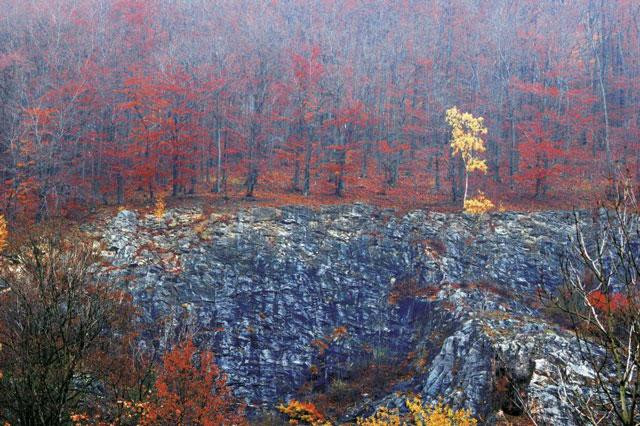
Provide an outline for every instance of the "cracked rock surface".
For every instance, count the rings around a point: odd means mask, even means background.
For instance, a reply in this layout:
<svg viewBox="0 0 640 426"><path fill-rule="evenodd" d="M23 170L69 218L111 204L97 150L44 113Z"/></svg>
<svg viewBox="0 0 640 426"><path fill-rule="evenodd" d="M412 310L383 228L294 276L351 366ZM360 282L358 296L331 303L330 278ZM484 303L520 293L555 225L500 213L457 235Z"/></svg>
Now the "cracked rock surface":
<svg viewBox="0 0 640 426"><path fill-rule="evenodd" d="M131 291L149 321L165 318L188 322L197 329L203 344L215 349L218 364L228 373L232 387L253 406L269 406L294 396L310 375L310 368L319 358L317 341L339 335L326 360L327 376L359 363L375 349L402 360L409 354L421 354L410 362L411 377L401 380L384 398L364 399L351 416L366 414L379 405L401 406L399 391L420 393L427 401L442 398L453 406L470 408L477 417L490 424L499 412L519 412L511 401L517 396L527 400L540 424L571 424L573 420L562 403L554 379L557 367L581 369L572 359L573 342L569 334L545 320L535 299L538 285L553 291L560 283L560 256L566 249L574 225L570 212L498 213L482 216L416 211L398 217L394 212L360 204L310 209L302 207L253 208L230 215L183 209L171 210L161 219L124 210L99 229L107 271ZM509 381L506 391L500 381L504 375Z"/></svg>

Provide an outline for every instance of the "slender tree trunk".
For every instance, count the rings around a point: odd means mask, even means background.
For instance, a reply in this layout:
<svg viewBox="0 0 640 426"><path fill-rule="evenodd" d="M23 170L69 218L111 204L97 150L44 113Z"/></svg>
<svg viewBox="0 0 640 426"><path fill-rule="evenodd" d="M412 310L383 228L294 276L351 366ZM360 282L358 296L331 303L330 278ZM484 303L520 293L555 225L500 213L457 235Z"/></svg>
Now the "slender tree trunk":
<svg viewBox="0 0 640 426"><path fill-rule="evenodd" d="M221 190L221 178L222 160L221 137L221 133L220 124L219 120L215 120L217 121L216 126L216 138L217 158L216 177L216 181L215 192L220 194Z"/></svg>
<svg viewBox="0 0 640 426"><path fill-rule="evenodd" d="M366 142L364 145L363 149L361 166L360 177L363 178L367 178L368 172L368 160L370 147L370 143Z"/></svg>
<svg viewBox="0 0 640 426"><path fill-rule="evenodd" d="M247 174L246 187L247 191L245 196L248 198L254 197L253 196L258 177L257 156L257 137L258 133L257 124L253 123L251 129L251 144L249 148L248 175Z"/></svg>
<svg viewBox="0 0 640 426"><path fill-rule="evenodd" d="M300 177L300 163L299 159L296 158L295 162L294 163L294 172L292 180L292 189L295 193L296 192L300 191L299 185Z"/></svg>
<svg viewBox="0 0 640 426"><path fill-rule="evenodd" d="M312 143L310 139L308 139L305 148L304 178L303 176L303 195L308 196L310 191L310 169L312 154Z"/></svg>
<svg viewBox="0 0 640 426"><path fill-rule="evenodd" d="M344 174L345 160L344 155L345 155L344 151L339 153L338 152L339 158L339 162L340 168L338 172L335 176L336 182L335 191L335 195L339 197L343 196L344 186Z"/></svg>
<svg viewBox="0 0 640 426"><path fill-rule="evenodd" d="M178 164L177 157L175 154L172 159L172 196L177 196L179 190L178 183Z"/></svg>
<svg viewBox="0 0 640 426"><path fill-rule="evenodd" d="M608 178L612 178L614 174L613 162L609 136L609 122L608 107L603 72L604 74L603 66L600 55L598 52L598 48L595 43L595 30L592 26L589 36L593 55L596 63L598 84L600 89L600 94L602 101L603 111L605 124L604 129L604 137L605 149L607 172ZM601 27L604 19L602 9L601 11ZM592 21L593 17L590 9L589 20ZM601 10L604 3L601 1ZM590 25L594 25L593 20ZM599 37L602 38L602 33Z"/></svg>
<svg viewBox="0 0 640 426"><path fill-rule="evenodd" d="M436 193L439 193L441 188L440 175L440 169L439 156L437 153L434 157L434 180L435 178L434 188Z"/></svg>
<svg viewBox="0 0 640 426"><path fill-rule="evenodd" d="M605 88L603 74L600 63L599 54L598 56L596 52L596 64L598 68L598 77L600 90L600 94L602 98L603 110L605 124L604 129L604 137L606 156L608 178L613 177L614 170L613 169L613 165L612 154L610 145L609 132L609 124L608 105L606 95L606 90Z"/></svg>
<svg viewBox="0 0 640 426"><path fill-rule="evenodd" d="M455 158L451 157L449 162L448 175L450 181L451 189L452 203L456 203L458 199L458 193L456 171L456 164Z"/></svg>
<svg viewBox="0 0 640 426"><path fill-rule="evenodd" d="M510 119L511 123L511 140L509 161L511 182L511 185L513 185L513 177L517 172L517 146L515 124L515 119L513 105L511 111L511 115Z"/></svg>
<svg viewBox="0 0 640 426"><path fill-rule="evenodd" d="M122 173L117 173L116 178L116 192L117 204L121 206L124 202L124 185L123 178L121 174Z"/></svg>
<svg viewBox="0 0 640 426"><path fill-rule="evenodd" d="M467 196L468 194L468 190L469 174L465 166L464 179L464 187L463 204L463 208L466 203Z"/></svg>

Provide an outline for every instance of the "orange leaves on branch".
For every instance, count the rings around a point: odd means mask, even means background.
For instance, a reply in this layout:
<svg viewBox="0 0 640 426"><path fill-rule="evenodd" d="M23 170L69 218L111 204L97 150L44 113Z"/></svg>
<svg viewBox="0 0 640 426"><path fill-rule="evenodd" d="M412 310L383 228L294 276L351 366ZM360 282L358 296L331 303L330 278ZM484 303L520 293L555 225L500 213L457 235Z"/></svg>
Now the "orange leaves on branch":
<svg viewBox="0 0 640 426"><path fill-rule="evenodd" d="M456 410L440 402L436 404L426 404L418 397L405 399L405 404L409 412L405 415L401 415L398 409L389 409L385 407L381 407L371 416L367 418L357 418L356 423L359 426L399 426L411 424L426 426L474 426L478 424L477 420L473 418L470 411L464 409Z"/></svg>
<svg viewBox="0 0 640 426"><path fill-rule="evenodd" d="M348 335L348 330L346 326L339 326L334 329L334 330L332 334L332 337L334 341L339 339L340 338Z"/></svg>
<svg viewBox="0 0 640 426"><path fill-rule="evenodd" d="M548 96L549 97L557 97L560 95L560 91L557 86L535 82L527 82L521 81L515 78L512 78L511 81L512 86L520 91L528 94L537 96L542 97Z"/></svg>
<svg viewBox="0 0 640 426"><path fill-rule="evenodd" d="M387 154L391 154L404 151L409 149L409 145L405 143L398 144L392 145L386 140L381 140L378 145L380 153Z"/></svg>
<svg viewBox="0 0 640 426"><path fill-rule="evenodd" d="M154 211L154 215L157 219L161 219L164 217L166 209L165 197L166 196L162 193L158 195L155 205Z"/></svg>
<svg viewBox="0 0 640 426"><path fill-rule="evenodd" d="M305 424L313 426L323 426L332 424L325 420L324 416L312 402L301 402L294 399L290 401L287 405L281 404L277 407L278 410L289 417L289 423L293 425Z"/></svg>
<svg viewBox="0 0 640 426"><path fill-rule="evenodd" d="M606 294L600 291L593 291L587 296L588 302L597 310L609 314L623 313L629 306L630 302L628 297L618 292L614 292L609 294Z"/></svg>
<svg viewBox="0 0 640 426"><path fill-rule="evenodd" d="M31 121L32 124L35 125L44 126L50 123L56 110L55 108L29 108L25 110L25 112Z"/></svg>
<svg viewBox="0 0 640 426"><path fill-rule="evenodd" d="M309 53L307 56L293 53L292 58L294 74L299 83L305 88L307 88L311 85L317 84L324 72L324 67L320 61L320 48L316 46L312 46Z"/></svg>
<svg viewBox="0 0 640 426"><path fill-rule="evenodd" d="M315 347L318 351L318 355L323 355L328 348L329 348L329 344L323 339L315 339L311 341L311 345Z"/></svg>
<svg viewBox="0 0 640 426"><path fill-rule="evenodd" d="M337 326L330 334L326 335L321 338L312 340L311 345L315 347L318 351L318 355L323 355L330 347L334 343L348 336L348 330L346 326Z"/></svg>
<svg viewBox="0 0 640 426"><path fill-rule="evenodd" d="M6 247L8 240L8 225L4 215L0 215L0 251L1 251Z"/></svg>
<svg viewBox="0 0 640 426"><path fill-rule="evenodd" d="M209 426L232 425L242 425L246 424L243 405L236 400L226 382L226 376L219 369L214 360L213 352L207 351L197 352L193 340L189 339L176 346L164 355L162 368L158 372L155 388L156 394L154 400L149 405L144 417L143 425L198 425Z"/></svg>

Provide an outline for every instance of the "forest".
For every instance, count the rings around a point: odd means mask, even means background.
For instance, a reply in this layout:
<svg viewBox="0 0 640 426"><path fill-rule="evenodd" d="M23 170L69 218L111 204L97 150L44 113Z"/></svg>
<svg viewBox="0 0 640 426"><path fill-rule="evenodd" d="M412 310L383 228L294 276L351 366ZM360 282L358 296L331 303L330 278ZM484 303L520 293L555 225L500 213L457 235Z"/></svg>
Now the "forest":
<svg viewBox="0 0 640 426"><path fill-rule="evenodd" d="M481 189L498 207L523 209L587 205L601 196L613 174L624 174L637 181L640 170L640 79L640 3L633 0L494 0L389 1L385 0L217 0L4 0L0 4L0 211L11 222L81 214L105 205L151 204L164 197L200 196L305 203L328 203L358 200L384 204L457 208L463 198L465 169L461 155L455 157L444 112L452 106L484 119L486 171L470 175L470 193Z"/></svg>
<svg viewBox="0 0 640 426"><path fill-rule="evenodd" d="M298 425L422 426L640 424L640 0L0 0L0 424L29 426Z"/></svg>

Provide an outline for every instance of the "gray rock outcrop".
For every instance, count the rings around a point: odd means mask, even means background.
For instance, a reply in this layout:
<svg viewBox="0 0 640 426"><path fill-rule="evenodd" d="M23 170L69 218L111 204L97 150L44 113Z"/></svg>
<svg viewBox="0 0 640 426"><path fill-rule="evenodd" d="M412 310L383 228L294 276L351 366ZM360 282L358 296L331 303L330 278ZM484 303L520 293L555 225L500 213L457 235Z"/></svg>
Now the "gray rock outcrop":
<svg viewBox="0 0 640 426"><path fill-rule="evenodd" d="M215 349L219 365L227 372L236 392L254 406L269 406L292 397L314 373L329 378L364 361L374 353L384 353L387 358L406 359L408 354L416 354L407 365L412 377L400 380L386 396L370 398L354 409L351 417L369 412L379 405L400 405L397 391L412 391L431 401L442 398L456 407L468 407L480 419L491 423L501 412L523 416L514 400L522 397L535 411L539 424L573 422L554 387L554 366L570 363L571 336L544 319L536 302L536 291L540 285L551 291L560 284L559 257L565 250L573 224L570 212L498 213L482 216L416 211L397 217L393 211L357 204L311 210L303 207L254 208L231 215L213 214L207 217L197 210L170 210L163 219L122 211L101 230L109 274L120 279L143 307L147 321L170 317L173 325L186 321L196 330L203 344ZM322 362L323 372L311 372Z"/></svg>

